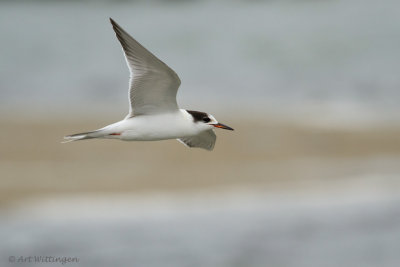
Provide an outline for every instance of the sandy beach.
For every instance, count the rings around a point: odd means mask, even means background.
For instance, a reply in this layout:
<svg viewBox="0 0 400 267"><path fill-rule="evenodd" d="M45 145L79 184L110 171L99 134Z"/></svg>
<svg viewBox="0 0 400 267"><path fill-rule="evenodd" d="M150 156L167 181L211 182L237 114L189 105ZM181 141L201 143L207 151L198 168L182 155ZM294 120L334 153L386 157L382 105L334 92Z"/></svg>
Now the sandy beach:
<svg viewBox="0 0 400 267"><path fill-rule="evenodd" d="M400 128L392 127L365 127L356 129L332 128L313 126L293 121L263 118L245 121L240 119L226 118L226 123L235 127L235 132L219 131L215 151L211 152L194 149L188 149L174 140L154 142L126 142L114 140L93 140L61 144L62 137L67 134L99 128L113 121L113 117L99 120L80 119L42 120L18 117L12 120L3 117L0 119L2 127L1 135L0 174L2 181L0 185L0 201L2 205L32 197L42 197L64 193L95 192L107 193L130 192L146 192L221 189L233 187L263 187L267 190L313 190L316 186L322 190L327 189L335 184L346 184L348 178L376 174L391 175L400 173L399 157L400 153ZM394 186L391 181L381 181L389 187Z"/></svg>

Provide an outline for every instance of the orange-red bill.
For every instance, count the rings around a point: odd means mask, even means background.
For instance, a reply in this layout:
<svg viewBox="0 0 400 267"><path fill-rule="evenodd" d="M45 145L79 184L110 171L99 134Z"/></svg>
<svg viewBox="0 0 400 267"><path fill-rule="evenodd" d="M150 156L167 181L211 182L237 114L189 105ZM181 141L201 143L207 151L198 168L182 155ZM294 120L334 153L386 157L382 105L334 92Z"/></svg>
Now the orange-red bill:
<svg viewBox="0 0 400 267"><path fill-rule="evenodd" d="M221 123L217 123L219 124L212 124L213 127L214 125L214 127L228 130L232 130L233 131L234 129L228 126Z"/></svg>

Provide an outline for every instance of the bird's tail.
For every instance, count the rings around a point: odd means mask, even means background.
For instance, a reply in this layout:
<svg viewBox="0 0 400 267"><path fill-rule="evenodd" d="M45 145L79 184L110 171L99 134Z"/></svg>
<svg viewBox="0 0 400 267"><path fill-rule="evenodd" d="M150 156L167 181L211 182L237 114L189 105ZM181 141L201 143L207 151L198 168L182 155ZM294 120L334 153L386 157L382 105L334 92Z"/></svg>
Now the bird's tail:
<svg viewBox="0 0 400 267"><path fill-rule="evenodd" d="M87 132L70 135L64 137L64 141L61 142L63 143L67 143L69 142L82 140L95 138L98 137L95 133L99 132L97 131L90 131L92 132Z"/></svg>

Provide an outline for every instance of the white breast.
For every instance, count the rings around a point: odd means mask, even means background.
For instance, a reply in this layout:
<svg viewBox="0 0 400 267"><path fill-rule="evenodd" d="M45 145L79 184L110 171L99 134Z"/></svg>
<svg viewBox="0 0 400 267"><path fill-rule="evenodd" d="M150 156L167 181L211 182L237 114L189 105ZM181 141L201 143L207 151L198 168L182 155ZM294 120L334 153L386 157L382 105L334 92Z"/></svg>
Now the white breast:
<svg viewBox="0 0 400 267"><path fill-rule="evenodd" d="M192 117L185 110L181 109L176 112L171 113L152 115L143 115L130 118L117 123L115 130L121 133L120 138L123 140L133 140L148 141L157 140L174 139L186 136L193 136L198 134L204 130L193 122Z"/></svg>

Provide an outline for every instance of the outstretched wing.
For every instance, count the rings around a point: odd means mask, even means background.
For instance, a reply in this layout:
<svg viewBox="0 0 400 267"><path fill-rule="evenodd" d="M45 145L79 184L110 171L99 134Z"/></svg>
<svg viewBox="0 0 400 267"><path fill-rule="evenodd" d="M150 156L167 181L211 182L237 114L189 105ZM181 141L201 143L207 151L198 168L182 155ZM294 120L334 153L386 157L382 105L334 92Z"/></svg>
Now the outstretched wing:
<svg viewBox="0 0 400 267"><path fill-rule="evenodd" d="M179 141L188 147L195 147L202 148L208 150L213 150L216 140L216 136L213 130L209 130L201 133L195 136L181 138L176 140L178 140Z"/></svg>
<svg viewBox="0 0 400 267"><path fill-rule="evenodd" d="M121 44L130 72L130 88L129 92L130 106L129 117L137 115L162 113L178 110L176 99L177 91L181 83L177 74L170 68L145 48L133 38L114 21L110 18L111 23L118 39Z"/></svg>

